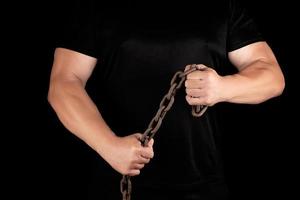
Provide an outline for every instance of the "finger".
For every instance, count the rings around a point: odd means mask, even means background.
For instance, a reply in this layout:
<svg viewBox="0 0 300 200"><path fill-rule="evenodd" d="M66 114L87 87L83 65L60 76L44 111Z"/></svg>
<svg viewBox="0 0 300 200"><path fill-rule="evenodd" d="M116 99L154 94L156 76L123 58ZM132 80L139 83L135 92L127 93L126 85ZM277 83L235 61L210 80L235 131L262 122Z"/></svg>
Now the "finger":
<svg viewBox="0 0 300 200"><path fill-rule="evenodd" d="M153 150L152 149L145 151L144 151L139 155L144 158L149 159L153 158L154 154Z"/></svg>
<svg viewBox="0 0 300 200"><path fill-rule="evenodd" d="M147 158L141 155L140 157L139 155L139 157L135 163L144 164L146 164L150 162L150 158Z"/></svg>
<svg viewBox="0 0 300 200"><path fill-rule="evenodd" d="M189 95L186 95L186 99L189 104L192 105L208 105L208 103L205 97L196 97L196 98L188 96Z"/></svg>
<svg viewBox="0 0 300 200"><path fill-rule="evenodd" d="M135 176L140 174L140 170L138 169L131 169L128 174L130 176Z"/></svg>
<svg viewBox="0 0 300 200"><path fill-rule="evenodd" d="M145 147L152 147L154 143L154 139L152 138Z"/></svg>
<svg viewBox="0 0 300 200"><path fill-rule="evenodd" d="M141 169L146 165L143 163L134 163L132 167L132 169Z"/></svg>
<svg viewBox="0 0 300 200"><path fill-rule="evenodd" d="M143 156L145 158L153 158L154 154L153 149L152 147L145 147L141 150L140 155Z"/></svg>
<svg viewBox="0 0 300 200"><path fill-rule="evenodd" d="M143 134L137 133L135 135L134 133L134 137L138 140L136 141L137 143L135 144L139 145L137 147L143 146L142 145L142 141L141 143L142 135Z"/></svg>
<svg viewBox="0 0 300 200"><path fill-rule="evenodd" d="M187 95L193 97L198 97L205 96L205 93L203 89L192 89L186 88L185 90Z"/></svg>
<svg viewBox="0 0 300 200"><path fill-rule="evenodd" d="M187 75L187 79L192 79L201 80L205 79L206 75L204 72L205 71L194 71L188 74Z"/></svg>
<svg viewBox="0 0 300 200"><path fill-rule="evenodd" d="M203 64L197 64L196 66L198 70L205 70L210 68L208 67Z"/></svg>
<svg viewBox="0 0 300 200"><path fill-rule="evenodd" d="M135 133L134 136L140 141L142 137L142 134L140 133Z"/></svg>
<svg viewBox="0 0 300 200"><path fill-rule="evenodd" d="M185 71L186 71L190 69L191 67L191 65L186 65L185 68L184 72Z"/></svg>
<svg viewBox="0 0 300 200"><path fill-rule="evenodd" d="M185 80L185 87L189 89L200 89L204 87L204 81L202 80L189 79Z"/></svg>

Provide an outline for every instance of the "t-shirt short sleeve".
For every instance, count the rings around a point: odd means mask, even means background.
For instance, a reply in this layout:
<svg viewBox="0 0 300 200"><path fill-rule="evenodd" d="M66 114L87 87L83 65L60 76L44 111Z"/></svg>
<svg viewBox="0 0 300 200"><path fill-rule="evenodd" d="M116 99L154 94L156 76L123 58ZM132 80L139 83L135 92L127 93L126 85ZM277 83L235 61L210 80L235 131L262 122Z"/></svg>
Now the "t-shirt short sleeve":
<svg viewBox="0 0 300 200"><path fill-rule="evenodd" d="M71 9L65 11L62 18L60 23L62 27L57 32L57 34L55 46L72 50L92 57L98 58L100 53L97 35L97 30L98 20L93 3L87 3L83 4L82 1L77 1L77 4L73 4Z"/></svg>
<svg viewBox="0 0 300 200"><path fill-rule="evenodd" d="M236 0L230 0L229 10L230 14L228 26L227 51L229 52L258 41L264 41L264 39L257 26L253 19L242 5Z"/></svg>

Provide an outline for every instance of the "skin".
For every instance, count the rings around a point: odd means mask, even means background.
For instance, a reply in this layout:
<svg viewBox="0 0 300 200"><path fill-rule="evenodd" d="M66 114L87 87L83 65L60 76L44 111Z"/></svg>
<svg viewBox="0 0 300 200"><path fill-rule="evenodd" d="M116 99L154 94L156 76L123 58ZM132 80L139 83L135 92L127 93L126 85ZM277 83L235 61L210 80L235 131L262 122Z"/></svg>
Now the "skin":
<svg viewBox="0 0 300 200"><path fill-rule="evenodd" d="M228 55L230 62L237 68L239 72L233 75L221 76L213 69L203 65L199 65L199 68L205 69L202 71L196 71L188 75L185 84L187 96L186 97L187 102L191 105L206 105L211 106L217 103L222 102L240 103L249 104L257 104L265 101L273 97L278 96L283 92L285 85L285 80L279 65L272 51L266 42L257 42L231 52ZM187 65L185 71L190 67Z"/></svg>
<svg viewBox="0 0 300 200"><path fill-rule="evenodd" d="M141 133L134 133L125 137L118 137L108 126L102 117L100 112L85 90L85 86L87 81L91 75L97 62L97 59L74 51L62 48L57 48L55 52L49 87L48 100L51 105L66 128L82 140L93 149L117 171L124 175L134 176L139 174L141 169L154 157L153 146L154 140L152 139L147 147L143 147L139 140ZM279 95L283 92L284 86L284 77L273 53L269 46L264 42L258 42L228 53L228 58L239 71L236 75L220 76L211 68L199 64L199 67L206 68L201 72L196 71L188 75L185 82L186 92L186 101L191 105L196 105L198 104L211 106L220 102L243 103L254 104L262 102Z"/></svg>

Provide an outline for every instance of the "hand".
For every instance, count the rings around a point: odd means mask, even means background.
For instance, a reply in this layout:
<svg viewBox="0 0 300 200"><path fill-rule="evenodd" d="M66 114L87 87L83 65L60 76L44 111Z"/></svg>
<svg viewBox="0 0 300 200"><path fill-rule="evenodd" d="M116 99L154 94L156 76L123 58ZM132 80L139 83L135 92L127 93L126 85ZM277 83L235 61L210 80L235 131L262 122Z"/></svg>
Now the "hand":
<svg viewBox="0 0 300 200"><path fill-rule="evenodd" d="M221 95L223 90L222 85L222 79L223 77L218 75L216 71L213 69L199 63L198 68L203 69L200 71L198 70L191 73L187 75L187 78L185 82L186 92L186 98L187 102L191 105L206 105L211 106L223 100ZM189 69L191 65L187 65L185 69L185 71Z"/></svg>
<svg viewBox="0 0 300 200"><path fill-rule="evenodd" d="M144 147L141 144L140 139L142 135L137 133L124 137L115 137L111 143L102 156L115 170L124 175L135 176L140 174L140 170L144 167L146 163L149 163L151 158L154 156L153 147L154 140L152 139L149 141L148 146Z"/></svg>

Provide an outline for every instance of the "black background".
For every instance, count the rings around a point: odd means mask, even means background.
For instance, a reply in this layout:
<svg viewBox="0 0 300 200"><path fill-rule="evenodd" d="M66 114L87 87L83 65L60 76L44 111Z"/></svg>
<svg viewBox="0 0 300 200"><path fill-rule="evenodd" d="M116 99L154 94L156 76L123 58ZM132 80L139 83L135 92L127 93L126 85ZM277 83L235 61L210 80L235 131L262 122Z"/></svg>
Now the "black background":
<svg viewBox="0 0 300 200"><path fill-rule="evenodd" d="M8 109L8 113L3 114L8 121L4 121L8 131L2 131L3 139L4 155L2 164L5 168L3 179L8 187L4 187L13 200L14 196L29 197L33 199L57 198L74 199L85 199L85 193L86 183L89 177L90 159L95 154L89 148L65 129L61 124L47 102L47 94L56 36L64 25L64 19L76 1L67 1L61 2L57 0L23 5L12 5L8 16L11 20L7 25L8 34L12 39L6 40L9 44L7 50L9 63L8 72L3 75L3 79L10 78L3 84L4 88L3 92L4 108ZM244 2L276 55L286 78L286 87L282 96L273 99L259 105L235 105L223 103L221 106L223 110L224 146L223 150L225 158L226 176L233 199L253 199L262 198L269 199L277 197L284 199L294 198L295 191L299 188L296 175L296 170L298 143L296 137L299 133L298 126L299 112L296 95L298 83L297 77L299 36L295 29L298 25L297 18L297 7L288 1L278 3L258 0L250 0Z"/></svg>

